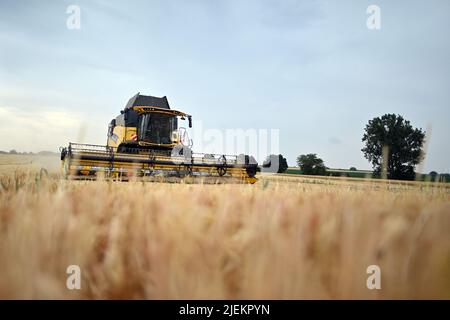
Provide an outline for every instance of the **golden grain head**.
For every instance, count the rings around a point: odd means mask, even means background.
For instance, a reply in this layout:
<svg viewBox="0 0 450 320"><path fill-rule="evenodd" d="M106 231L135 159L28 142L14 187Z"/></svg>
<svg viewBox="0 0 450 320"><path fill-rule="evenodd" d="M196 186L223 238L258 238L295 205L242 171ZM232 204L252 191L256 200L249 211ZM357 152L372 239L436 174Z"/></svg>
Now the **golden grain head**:
<svg viewBox="0 0 450 320"><path fill-rule="evenodd" d="M450 190L446 185L419 183L382 183L370 180L317 179L282 176L263 176L256 185L203 185L100 181L68 181L61 179L52 166L44 173L32 165L3 169L0 175L0 298L125 299L285 299L318 298L331 299L450 298ZM81 271L81 290L69 290L66 285L68 265L78 265ZM381 290L368 290L367 285L367 268L376 264L381 270Z"/></svg>

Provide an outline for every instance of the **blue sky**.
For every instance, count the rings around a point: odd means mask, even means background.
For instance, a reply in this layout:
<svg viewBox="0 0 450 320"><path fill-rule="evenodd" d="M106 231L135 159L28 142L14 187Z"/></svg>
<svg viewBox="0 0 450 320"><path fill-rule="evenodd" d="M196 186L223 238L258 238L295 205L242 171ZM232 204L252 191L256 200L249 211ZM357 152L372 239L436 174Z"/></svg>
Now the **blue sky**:
<svg viewBox="0 0 450 320"><path fill-rule="evenodd" d="M450 172L449 118L450 114L450 37L450 1L272 1L266 0L234 1L0 1L0 135L9 138L0 140L0 150L18 149L22 151L57 150L59 146L78 140L85 142L104 144L107 124L135 93L168 97L172 107L190 113L207 128L280 129L280 152L286 156L290 165L294 165L296 156L305 153L317 153L329 167L369 169L370 165L361 154L363 129L369 119L387 113L399 113L418 127L432 128L424 171ZM81 30L66 29L67 6L74 4L81 7ZM369 30L366 26L367 6L377 4L381 10L381 30Z"/></svg>

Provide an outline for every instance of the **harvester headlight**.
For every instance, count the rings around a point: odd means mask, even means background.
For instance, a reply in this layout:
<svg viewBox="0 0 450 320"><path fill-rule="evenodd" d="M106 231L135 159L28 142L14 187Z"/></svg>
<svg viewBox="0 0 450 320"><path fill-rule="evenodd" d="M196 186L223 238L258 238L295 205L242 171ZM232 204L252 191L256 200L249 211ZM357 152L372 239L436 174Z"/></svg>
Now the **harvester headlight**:
<svg viewBox="0 0 450 320"><path fill-rule="evenodd" d="M172 134L172 142L173 142L177 143L179 140L179 132L177 131L173 131Z"/></svg>

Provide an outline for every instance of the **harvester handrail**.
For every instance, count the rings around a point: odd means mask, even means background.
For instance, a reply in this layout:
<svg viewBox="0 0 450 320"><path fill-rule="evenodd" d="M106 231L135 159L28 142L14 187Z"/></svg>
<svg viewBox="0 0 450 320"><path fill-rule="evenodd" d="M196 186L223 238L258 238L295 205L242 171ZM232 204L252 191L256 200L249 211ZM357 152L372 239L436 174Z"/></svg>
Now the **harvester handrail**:
<svg viewBox="0 0 450 320"><path fill-rule="evenodd" d="M110 147L102 145L76 143L70 142L69 147L72 152L77 152L84 151L88 152L109 153L112 151L117 151L117 147ZM237 155L220 154L208 153L203 153L193 152L192 155L193 158L203 158L207 155L212 157L216 159L216 158L225 157L227 161L237 161ZM134 154L130 153L129 156L133 156L140 157L147 156L147 154Z"/></svg>

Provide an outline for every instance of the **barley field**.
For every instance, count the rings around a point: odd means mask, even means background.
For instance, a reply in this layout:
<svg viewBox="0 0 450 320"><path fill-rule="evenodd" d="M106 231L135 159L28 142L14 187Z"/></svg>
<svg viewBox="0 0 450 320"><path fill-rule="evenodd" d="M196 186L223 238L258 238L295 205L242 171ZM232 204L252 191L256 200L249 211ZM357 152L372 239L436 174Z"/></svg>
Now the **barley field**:
<svg viewBox="0 0 450 320"><path fill-rule="evenodd" d="M450 299L450 187L444 184L415 182L406 183L336 178L298 177L281 175L264 176L254 185L217 185L98 181L67 181L58 176L58 157L44 157L1 155L0 160L0 299L318 299ZM69 290L66 286L68 265L78 265L81 271L81 290ZM367 289L367 267L378 265L381 272L381 289Z"/></svg>

